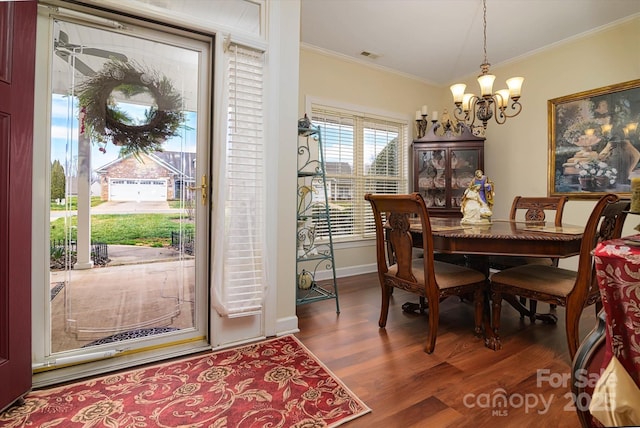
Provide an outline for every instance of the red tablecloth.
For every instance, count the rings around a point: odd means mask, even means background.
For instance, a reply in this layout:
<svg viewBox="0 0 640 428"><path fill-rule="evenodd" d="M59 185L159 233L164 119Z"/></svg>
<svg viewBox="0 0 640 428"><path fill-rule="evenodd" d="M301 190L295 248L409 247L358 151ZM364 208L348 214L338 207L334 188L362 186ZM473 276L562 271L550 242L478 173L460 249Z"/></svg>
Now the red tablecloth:
<svg viewBox="0 0 640 428"><path fill-rule="evenodd" d="M606 352L602 367L606 368L614 354L635 382L640 388L640 235L626 237L602 242L594 250L596 273L607 323L606 334Z"/></svg>

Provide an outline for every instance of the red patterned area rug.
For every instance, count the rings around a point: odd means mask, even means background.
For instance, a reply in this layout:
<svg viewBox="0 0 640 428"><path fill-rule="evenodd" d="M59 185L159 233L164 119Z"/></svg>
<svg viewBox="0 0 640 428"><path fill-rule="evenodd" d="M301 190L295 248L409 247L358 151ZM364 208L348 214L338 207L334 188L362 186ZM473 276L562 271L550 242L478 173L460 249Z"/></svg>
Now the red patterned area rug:
<svg viewBox="0 0 640 428"><path fill-rule="evenodd" d="M34 391L26 395L24 405L10 408L0 415L0 427L173 427L207 428L258 427L298 427L302 428L335 427L369 412L369 408L360 400L294 336L289 335L254 344L172 362L109 375L51 389Z"/></svg>

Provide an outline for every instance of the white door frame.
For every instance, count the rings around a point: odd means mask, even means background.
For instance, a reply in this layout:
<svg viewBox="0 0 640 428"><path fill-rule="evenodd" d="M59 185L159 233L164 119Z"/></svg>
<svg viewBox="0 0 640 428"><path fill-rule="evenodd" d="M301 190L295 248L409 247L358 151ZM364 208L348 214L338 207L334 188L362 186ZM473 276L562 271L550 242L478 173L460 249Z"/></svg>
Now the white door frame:
<svg viewBox="0 0 640 428"><path fill-rule="evenodd" d="M50 166L51 148L47 141L51 141L51 126L41 126L50 122L51 106L50 64L52 60L53 30L53 20L47 11L38 15L36 80L35 89L36 96L34 140L33 214L33 236L34 242L32 258L32 296L33 318L32 341L33 364L36 369L32 383L37 387L120 369L210 349L208 318L208 268L208 239L197 240L196 255L198 259L196 278L199 289L201 305L196 310L196 323L200 330L185 330L183 339L176 335L169 348L164 343L166 338L148 338L143 349L129 350L122 356L47 371L47 362L51 357L48 334L50 330L49 291L49 222ZM197 124L198 142L198 160L196 164L196 177L209 176L210 143L210 109L211 103L210 92L212 68L213 37L195 36L188 40L183 33L179 36L142 27L130 22L126 28L134 36L142 35L199 51L201 56L198 73L205 78L200 81L198 90L199 98L198 103L199 119ZM196 204L197 231L206 237L209 229L209 208L200 204ZM59 355L60 361L68 356L69 361L81 358L82 349ZM109 351L102 354L108 357Z"/></svg>

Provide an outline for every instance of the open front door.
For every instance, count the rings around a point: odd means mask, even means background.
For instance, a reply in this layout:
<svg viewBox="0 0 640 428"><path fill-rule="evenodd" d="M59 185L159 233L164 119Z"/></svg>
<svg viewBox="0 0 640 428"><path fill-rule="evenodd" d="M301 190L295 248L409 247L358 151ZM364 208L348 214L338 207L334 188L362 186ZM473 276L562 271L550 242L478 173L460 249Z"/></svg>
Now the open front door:
<svg viewBox="0 0 640 428"><path fill-rule="evenodd" d="M0 2L0 232L0 377L3 381L0 390L0 411L21 397L31 388L31 234L31 196L33 120L33 98L37 1Z"/></svg>

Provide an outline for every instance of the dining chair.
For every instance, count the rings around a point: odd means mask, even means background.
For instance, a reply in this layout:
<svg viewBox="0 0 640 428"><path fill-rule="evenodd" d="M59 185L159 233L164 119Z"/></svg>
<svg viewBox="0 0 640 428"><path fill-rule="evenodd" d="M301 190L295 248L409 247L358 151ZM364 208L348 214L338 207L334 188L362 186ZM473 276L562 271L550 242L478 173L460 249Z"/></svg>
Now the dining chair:
<svg viewBox="0 0 640 428"><path fill-rule="evenodd" d="M601 308L600 295L595 276L592 252L598 242L619 237L630 205L629 200L621 200L614 194L606 194L597 201L590 215L584 230L579 254L577 271L562 268L555 266L527 264L503 270L490 275L490 287L492 302L492 323L495 336L499 336L501 309L503 296L507 295L523 297L565 307L565 327L570 357L573 359L579 344L579 320L584 307L595 304L597 313ZM530 316L531 321L535 323L536 315L533 311Z"/></svg>
<svg viewBox="0 0 640 428"><path fill-rule="evenodd" d="M381 311L378 326L383 329L386 325L391 295L393 288L398 288L415 294L427 300L429 329L425 352L432 353L435 347L439 318L439 302L450 296L473 296L475 308L475 333L479 336L482 332L482 320L486 282L485 276L478 271L458 265L434 260L434 256L430 222L424 198L418 193L396 195L382 194L366 194L364 198L371 203L375 223L377 266L382 295ZM422 257L414 257L413 237L410 231L411 221L419 222L422 228ZM394 255L391 265L385 251L387 238Z"/></svg>
<svg viewBox="0 0 640 428"><path fill-rule="evenodd" d="M521 221L527 223L544 223L547 219L547 214L553 215L553 221L556 226L561 226L564 207L568 200L568 196L533 197L521 196L515 196L511 206L509 218L513 221ZM558 258L550 258L496 255L489 257L489 268L493 270L502 270L517 266L528 264L539 264L553 266L558 266ZM537 309L537 301L531 299L529 303L530 312L535 313ZM523 305L526 304L526 299L521 296L520 300ZM550 306L555 309L555 304Z"/></svg>
<svg viewBox="0 0 640 428"><path fill-rule="evenodd" d="M568 200L568 196L533 197L515 196L510 211L510 220L515 221L520 221L528 223L542 223L546 221L547 214L553 215L553 221L556 226L561 226L564 206ZM558 258L552 258L527 257L515 256L491 256L489 259L489 268L496 270L503 270L512 267L528 264L558 265Z"/></svg>

